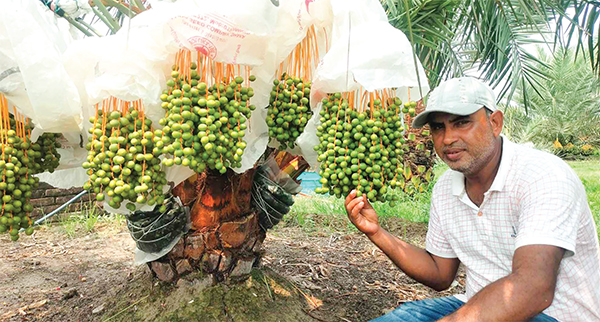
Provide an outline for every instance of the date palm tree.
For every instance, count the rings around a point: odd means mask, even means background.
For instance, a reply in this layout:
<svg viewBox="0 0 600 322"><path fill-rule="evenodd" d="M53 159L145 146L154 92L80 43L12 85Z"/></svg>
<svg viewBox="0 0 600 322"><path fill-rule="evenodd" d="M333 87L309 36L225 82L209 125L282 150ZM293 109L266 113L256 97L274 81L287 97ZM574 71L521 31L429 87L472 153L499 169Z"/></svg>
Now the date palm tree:
<svg viewBox="0 0 600 322"><path fill-rule="evenodd" d="M541 81L548 77L547 64L538 58L533 45L538 44L550 52L562 47L576 47L576 55L585 55L595 73L599 75L600 53L597 47L599 34L596 25L600 11L600 4L591 1L579 0L552 1L548 0L493 1L488 0L381 0L388 14L391 24L405 32L411 40L417 56L425 67L432 89L442 80L455 76L461 76L465 74L478 74L493 86L500 86L500 98L510 101L518 86L529 86L532 91L524 94L523 100L525 109L529 107L531 94L541 96L544 85Z"/></svg>
<svg viewBox="0 0 600 322"><path fill-rule="evenodd" d="M600 146L600 82L593 72L588 60L584 56L575 57L575 50L559 50L552 56L541 52L538 56L548 66L547 71L548 77L539 81L544 86L542 96L534 95L533 91L530 86L519 87L514 100L517 104L507 108L509 118L518 113L524 103L524 97L530 97L529 113L518 115L521 122L512 122L507 125L515 140L525 142L530 141L539 146L548 147L557 139L564 145L569 143L579 145L586 143L596 146Z"/></svg>
<svg viewBox="0 0 600 322"><path fill-rule="evenodd" d="M518 86L527 87L532 91L522 91L526 108L530 105L532 93L543 96L545 83L542 81L548 77L547 63L529 52L526 46L538 43L550 49L575 45L579 54L586 55L595 71L599 72L599 52L596 47L598 33L594 30L600 11L600 4L583 0L521 0L517 1L499 0L381 0L391 24L405 32L412 44L415 53L414 60L420 60L425 69L432 89L443 79L476 71L494 86L501 86L501 97L510 101ZM150 265L159 278L171 281L197 267L225 276L246 273L259 255L258 247L265 235L257 223L256 213L249 207L253 170L239 176L230 172L220 177L206 172L186 181L174 190L191 208L196 230L181 241L168 256ZM104 30L109 34L116 33L126 20L147 9L149 5L145 0L91 0L92 16L76 18L62 12L63 17L87 36L100 36ZM49 0L41 0L51 6L57 14L62 14Z"/></svg>

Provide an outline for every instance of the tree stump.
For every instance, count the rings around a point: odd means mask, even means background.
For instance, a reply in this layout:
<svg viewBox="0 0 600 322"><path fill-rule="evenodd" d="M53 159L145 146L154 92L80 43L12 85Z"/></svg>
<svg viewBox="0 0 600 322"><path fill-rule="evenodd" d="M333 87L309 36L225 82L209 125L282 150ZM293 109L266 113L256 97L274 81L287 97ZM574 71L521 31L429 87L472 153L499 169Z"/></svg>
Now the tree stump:
<svg viewBox="0 0 600 322"><path fill-rule="evenodd" d="M258 223L258 214L251 206L251 194L254 170L252 169L242 174L237 174L230 169L224 174L208 171L190 178L173 189L173 194L179 197L186 206L190 207L192 228L175 246L169 254L148 265L156 278L166 282L177 282L179 278L193 272L200 271L205 274L213 274L217 282L229 278L244 279L249 275L253 267L258 266L261 255L261 246L266 234Z"/></svg>

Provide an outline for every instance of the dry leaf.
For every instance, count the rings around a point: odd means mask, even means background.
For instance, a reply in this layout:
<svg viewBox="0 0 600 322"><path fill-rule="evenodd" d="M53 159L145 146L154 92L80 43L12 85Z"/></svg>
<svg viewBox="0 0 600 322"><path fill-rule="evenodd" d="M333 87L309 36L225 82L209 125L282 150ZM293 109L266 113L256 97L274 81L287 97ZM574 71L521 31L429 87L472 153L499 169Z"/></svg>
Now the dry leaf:
<svg viewBox="0 0 600 322"><path fill-rule="evenodd" d="M307 296L305 295L306 298L310 305L310 309L311 311L316 309L323 305L323 301L317 298L312 295Z"/></svg>
<svg viewBox="0 0 600 322"><path fill-rule="evenodd" d="M8 319L13 317L17 315L17 312L8 312L2 315L2 319Z"/></svg>
<svg viewBox="0 0 600 322"><path fill-rule="evenodd" d="M47 303L47 299L45 299L40 301L39 301L29 305L29 309L39 308L40 307L46 304Z"/></svg>

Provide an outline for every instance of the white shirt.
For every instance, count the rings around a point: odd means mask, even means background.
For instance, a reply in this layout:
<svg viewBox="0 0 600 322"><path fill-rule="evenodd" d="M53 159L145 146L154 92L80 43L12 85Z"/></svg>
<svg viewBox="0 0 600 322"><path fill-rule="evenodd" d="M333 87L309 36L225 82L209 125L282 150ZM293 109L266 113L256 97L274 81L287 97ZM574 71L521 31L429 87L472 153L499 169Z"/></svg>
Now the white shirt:
<svg viewBox="0 0 600 322"><path fill-rule="evenodd" d="M466 298L470 298L484 287L512 272L512 261L515 250L521 246L537 244L559 246L567 251L560 265L553 303L543 312L563 322L600 321L600 254L598 237L583 185L575 173L566 163L556 156L513 143L503 137L503 149L498 172L480 207L476 206L469 198L465 190L464 177L460 172L449 170L438 180L433 191L428 232L426 239L426 250L435 255L446 258L457 258L465 265L467 273L466 286Z"/></svg>

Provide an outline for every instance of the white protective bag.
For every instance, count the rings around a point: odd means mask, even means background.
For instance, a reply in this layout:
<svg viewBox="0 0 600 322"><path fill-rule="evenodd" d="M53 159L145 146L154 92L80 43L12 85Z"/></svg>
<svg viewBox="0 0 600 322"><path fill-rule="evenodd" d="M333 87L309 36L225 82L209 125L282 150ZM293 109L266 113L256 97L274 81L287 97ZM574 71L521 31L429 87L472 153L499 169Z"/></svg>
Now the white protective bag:
<svg viewBox="0 0 600 322"><path fill-rule="evenodd" d="M406 99L410 90L411 100L417 101L429 91L429 85L423 68L417 58L417 66L415 66L411 44L403 32L395 28L385 21L360 25L354 28L349 28L332 46L318 68L311 92L311 103L314 107L327 93L344 92L357 90L361 87L368 91L389 88L397 88L398 97Z"/></svg>
<svg viewBox="0 0 600 322"><path fill-rule="evenodd" d="M293 49L298 45L306 35L308 27L311 25L313 20L308 12L308 6L306 0L280 0L276 25L267 45L263 63L252 68L252 72L257 78L253 85L255 95L252 101L256 106L262 109L268 106L271 92L276 72L279 67L281 62L285 60ZM317 0L317 2L328 2L328 0Z"/></svg>
<svg viewBox="0 0 600 322"><path fill-rule="evenodd" d="M0 2L0 91L6 96L10 103L18 107L20 112L31 119L39 129L48 132L78 132L82 123L81 116L80 100L75 85L66 72L61 59L62 53L72 39L65 21L58 22L53 13L36 0L6 0Z"/></svg>
<svg viewBox="0 0 600 322"><path fill-rule="evenodd" d="M315 58L317 62L325 55L330 39L333 18L330 0L282 0L280 4L277 26L269 44L266 55L265 63L256 67L252 71L257 77L255 92L262 96L258 99L265 108L265 118L274 80L277 76L279 68L286 69L288 57L295 48L307 35L308 29L314 26L319 56ZM302 152L296 147L292 149L286 148L287 152L296 155ZM270 147L279 148L279 143L275 140L270 140ZM302 75L294 75L299 77Z"/></svg>
<svg viewBox="0 0 600 322"><path fill-rule="evenodd" d="M386 13L378 0L329 0L332 12L332 19L331 23L332 33L331 39L332 43L336 43L342 36L347 38L348 28L355 28L366 23L374 23L387 22L388 20Z"/></svg>
<svg viewBox="0 0 600 322"><path fill-rule="evenodd" d="M279 7L270 0L247 1L241 0L218 1L202 0L181 0L175 3L163 2L153 3L153 7L135 17L115 35L96 39L84 39L73 44L65 54L69 67L69 74L85 85L78 87L82 96L86 96L83 116L86 121L93 115L94 105L111 96L130 101L141 99L145 106L147 116L157 125L160 118L164 117L164 111L160 106L160 96L166 85L176 53L182 47L199 51L219 62L252 66L264 64L267 47L276 25ZM255 88L255 97L251 102L260 108L253 112L245 139L248 146L242 158L242 167L233 169L239 173L251 168L264 151L268 141L267 128L259 97L263 97ZM86 130L91 125L85 124Z"/></svg>
<svg viewBox="0 0 600 322"><path fill-rule="evenodd" d="M314 114L308 123L307 128L298 139L298 146L302 154L311 166L315 166L317 155L312 148L320 143L316 135L316 128L319 124L319 112L322 99L326 97L328 93L358 91L361 87L368 91L372 91L389 88L396 88L396 94L403 101L407 101L409 95L411 100L415 101L420 99L429 92L429 85L423 68L417 58L417 67L415 64L411 45L406 36L399 30L393 27L386 21L363 23L355 27L352 18L347 20L337 19L349 24L345 32L336 39L318 67L311 91L311 104ZM342 34L343 28L338 26L337 30Z"/></svg>

